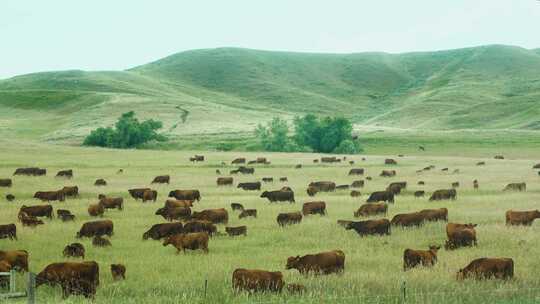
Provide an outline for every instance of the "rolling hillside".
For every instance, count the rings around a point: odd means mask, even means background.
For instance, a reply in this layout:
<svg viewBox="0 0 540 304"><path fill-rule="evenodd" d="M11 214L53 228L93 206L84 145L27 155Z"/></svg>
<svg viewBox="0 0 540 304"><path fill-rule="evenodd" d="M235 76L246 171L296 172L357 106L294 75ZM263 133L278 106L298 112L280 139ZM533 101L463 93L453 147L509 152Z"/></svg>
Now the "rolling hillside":
<svg viewBox="0 0 540 304"><path fill-rule="evenodd" d="M218 134L234 137L252 130L257 124L278 115L288 118L308 112L326 115L344 115L351 118L361 128L375 128L412 131L473 129L480 130L540 130L540 49L528 50L516 47L495 45L446 51L402 54L368 53L342 55L275 52L230 48L199 50L183 52L125 71L95 72L71 71L39 73L20 76L0 81L0 135L44 141L78 142L93 128L112 124L122 111L134 110L144 118L152 117L164 121L167 134L172 137L185 136L211 136ZM187 120L183 123L181 117L187 113Z"/></svg>

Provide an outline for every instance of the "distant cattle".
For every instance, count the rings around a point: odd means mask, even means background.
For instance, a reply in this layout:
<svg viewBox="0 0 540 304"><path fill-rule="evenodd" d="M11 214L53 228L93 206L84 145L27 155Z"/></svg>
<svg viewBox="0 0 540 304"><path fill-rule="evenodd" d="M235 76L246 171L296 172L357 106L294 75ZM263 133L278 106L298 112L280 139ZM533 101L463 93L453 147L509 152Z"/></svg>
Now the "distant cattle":
<svg viewBox="0 0 540 304"><path fill-rule="evenodd" d="M350 196L353 197L360 197L362 195L360 191L354 190L353 189L350 193Z"/></svg>
<svg viewBox="0 0 540 304"><path fill-rule="evenodd" d="M385 177L392 177L396 176L396 171L394 170L382 170L380 175L378 176Z"/></svg>
<svg viewBox="0 0 540 304"><path fill-rule="evenodd" d="M17 168L13 175L17 175L36 176L42 176L46 175L46 169L43 169L35 167L31 167L31 168Z"/></svg>
<svg viewBox="0 0 540 304"><path fill-rule="evenodd" d="M378 191L371 193L369 197L366 202L370 203L375 202L383 202L394 203L394 194L388 191Z"/></svg>
<svg viewBox="0 0 540 304"><path fill-rule="evenodd" d="M418 181L418 183L416 184L421 185L425 185L425 182L423 181Z"/></svg>
<svg viewBox="0 0 540 304"><path fill-rule="evenodd" d="M331 192L335 191L336 186L335 182L327 181L319 181L315 182L312 182L307 186L316 188L318 192Z"/></svg>
<svg viewBox="0 0 540 304"><path fill-rule="evenodd" d="M225 230L228 235L232 237L233 236L237 236L242 235L247 236L247 227L245 226L238 226L236 227L225 227Z"/></svg>
<svg viewBox="0 0 540 304"><path fill-rule="evenodd" d="M168 196L176 198L178 200L190 200L194 201L195 200L200 201L201 197L199 190L173 190L175 191L170 191Z"/></svg>
<svg viewBox="0 0 540 304"><path fill-rule="evenodd" d="M194 155L194 156L189 158L190 161L193 162L201 162L205 160L205 157L202 155Z"/></svg>
<svg viewBox="0 0 540 304"><path fill-rule="evenodd" d="M319 160L317 159L315 159L314 158L313 163L319 163Z"/></svg>
<svg viewBox="0 0 540 304"><path fill-rule="evenodd" d="M365 170L362 168L352 168L354 169L350 169L348 174L349 176L354 175L364 175Z"/></svg>
<svg viewBox="0 0 540 304"><path fill-rule="evenodd" d="M77 258L79 257L83 259L84 259L85 255L85 249L82 243L72 243L70 244L65 246L64 250L63 251L63 256L66 257L73 257Z"/></svg>
<svg viewBox="0 0 540 304"><path fill-rule="evenodd" d="M217 175L221 175L221 171L218 169L216 169L215 172Z"/></svg>
<svg viewBox="0 0 540 304"><path fill-rule="evenodd" d="M156 183L165 184L169 184L170 182L170 176L168 175L163 175L161 176L157 176L153 179L152 184Z"/></svg>
<svg viewBox="0 0 540 304"><path fill-rule="evenodd" d="M86 237L102 236L105 235L112 236L114 232L114 226L112 220L101 220L97 221L88 222L84 223L79 231L76 236L77 238Z"/></svg>
<svg viewBox="0 0 540 304"><path fill-rule="evenodd" d="M12 180L10 179L0 179L0 187L12 187Z"/></svg>
<svg viewBox="0 0 540 304"><path fill-rule="evenodd" d="M339 250L335 250L333 251L323 252L315 254L310 254L302 256L291 257L287 258L286 269L297 269L302 274L307 274L311 272L318 274L327 274L343 272L345 267L345 255L343 251Z"/></svg>
<svg viewBox="0 0 540 304"><path fill-rule="evenodd" d="M29 253L25 250L0 250L0 262L6 262L10 267L18 270L27 271L29 270L28 265L28 259Z"/></svg>
<svg viewBox="0 0 540 304"><path fill-rule="evenodd" d="M295 169L301 169L302 167L302 165L301 164L297 164L296 166L295 164Z"/></svg>
<svg viewBox="0 0 540 304"><path fill-rule="evenodd" d="M355 230L359 236L374 235L390 235L391 231L390 226L390 222L386 219L379 219L375 220L370 220L354 222L349 223L346 227L347 230Z"/></svg>
<svg viewBox="0 0 540 304"><path fill-rule="evenodd" d="M133 189L129 189L128 191L131 197L135 199L135 200L142 199L143 197L144 192L147 190L152 190L149 188L137 188Z"/></svg>
<svg viewBox="0 0 540 304"><path fill-rule="evenodd" d="M93 298L99 285L99 265L94 261L80 262L81 263L72 262L56 263L50 264L35 277L36 288L44 284L51 285L51 286L58 285L62 286L63 298L73 294L74 295L81 294L87 298Z"/></svg>
<svg viewBox="0 0 540 304"><path fill-rule="evenodd" d="M441 246L433 246L433 245L429 247L429 250L418 250L406 249L403 256L404 262L404 271L411 269L419 265L425 266L425 267L429 266L433 266L437 261L437 253Z"/></svg>
<svg viewBox="0 0 540 304"><path fill-rule="evenodd" d="M254 174L255 168L250 168L242 166L234 170L232 170L231 169L230 174L239 174L237 173L246 174Z"/></svg>
<svg viewBox="0 0 540 304"><path fill-rule="evenodd" d="M87 210L89 215L92 216L102 216L104 213L104 209L103 205L98 203L98 204L90 204Z"/></svg>
<svg viewBox="0 0 540 304"><path fill-rule="evenodd" d="M397 165L397 161L396 161L393 159L385 159L385 165Z"/></svg>
<svg viewBox="0 0 540 304"><path fill-rule="evenodd" d="M79 195L79 190L78 186L64 186L61 191L63 192L66 197L78 197Z"/></svg>
<svg viewBox="0 0 540 304"><path fill-rule="evenodd" d="M477 162L476 165L479 166L484 166L486 163L483 161L479 161L481 162Z"/></svg>
<svg viewBox="0 0 540 304"><path fill-rule="evenodd" d="M94 186L106 186L107 184L107 182L103 179L98 179L94 182Z"/></svg>
<svg viewBox="0 0 540 304"><path fill-rule="evenodd" d="M288 178L286 177L280 177L279 181L282 182L287 182L288 180Z"/></svg>
<svg viewBox="0 0 540 304"><path fill-rule="evenodd" d="M242 164L246 163L246 159L244 158L238 158L234 159L231 163L232 164Z"/></svg>
<svg viewBox="0 0 540 304"><path fill-rule="evenodd" d="M493 157L495 158L493 159L503 160L504 158L505 157L501 155L497 155Z"/></svg>
<svg viewBox="0 0 540 304"><path fill-rule="evenodd" d="M247 217L252 217L257 218L257 210L255 209L243 209L240 215L239 214L239 219L241 219Z"/></svg>
<svg viewBox="0 0 540 304"><path fill-rule="evenodd" d="M418 198L420 197L424 197L425 193L425 191L421 190L417 191L415 191L414 194L414 196Z"/></svg>
<svg viewBox="0 0 540 304"><path fill-rule="evenodd" d="M477 243L475 227L478 225L474 224L467 224L447 223L446 230L448 239L445 245L445 249L449 250L456 249L460 247L469 246L476 246Z"/></svg>
<svg viewBox="0 0 540 304"><path fill-rule="evenodd" d="M441 171L447 171L450 169L448 168L445 168L441 169Z"/></svg>
<svg viewBox="0 0 540 304"><path fill-rule="evenodd" d="M442 189L434 191L429 199L430 201L449 200L455 200L457 196L457 193L455 189Z"/></svg>
<svg viewBox="0 0 540 304"><path fill-rule="evenodd" d="M473 187L474 189L478 189L479 187L478 179L477 181L476 178L473 182Z"/></svg>
<svg viewBox="0 0 540 304"><path fill-rule="evenodd" d="M151 201L156 202L158 194L156 190L145 190L143 193L142 202L144 202Z"/></svg>
<svg viewBox="0 0 540 304"><path fill-rule="evenodd" d="M506 225L519 225L528 226L532 225L533 221L536 219L540 218L540 212L539 210L527 211L518 211L508 210L505 215L506 219Z"/></svg>
<svg viewBox="0 0 540 304"><path fill-rule="evenodd" d="M162 208L158 209L155 213L155 215L160 215L165 219L169 221L184 219L189 219L191 215L191 209L188 207L176 207L174 208Z"/></svg>
<svg viewBox="0 0 540 304"><path fill-rule="evenodd" d="M244 208L242 204L236 203L231 203L231 208L233 211L238 210L242 211L243 209L244 211Z"/></svg>
<svg viewBox="0 0 540 304"><path fill-rule="evenodd" d="M65 195L63 191L61 190L57 190L59 191L36 191L33 197L42 201L64 201L65 199Z"/></svg>
<svg viewBox="0 0 540 304"><path fill-rule="evenodd" d="M354 217L367 216L371 216L379 214L383 214L386 215L387 213L388 206L384 203L369 203L361 206L360 207L355 213L354 211Z"/></svg>
<svg viewBox="0 0 540 304"><path fill-rule="evenodd" d="M437 209L424 209L419 212L419 213L423 218L426 221L437 221L441 220L444 221L448 221L448 209L446 208L441 208Z"/></svg>
<svg viewBox="0 0 540 304"><path fill-rule="evenodd" d="M289 213L280 213L277 217L277 223L281 226L289 225L293 224L297 224L301 222L303 217L301 213L299 212L293 212Z"/></svg>
<svg viewBox="0 0 540 304"><path fill-rule="evenodd" d="M540 163L536 164L531 168L536 169L540 169Z"/></svg>
<svg viewBox="0 0 540 304"><path fill-rule="evenodd" d="M99 204L103 206L103 208L108 209L115 209L122 210L123 208L123 198L121 197L111 198L103 196L101 196L99 202Z"/></svg>
<svg viewBox="0 0 540 304"><path fill-rule="evenodd" d="M183 227L182 223L178 222L168 223L157 224L153 225L150 229L143 234L143 240L148 240L146 239L150 238L154 240L157 240L183 232Z"/></svg>
<svg viewBox="0 0 540 304"><path fill-rule="evenodd" d="M192 217L193 219L202 220L206 220L211 222L215 224L222 223L227 224L228 222L228 214L227 210L223 208L218 208L220 209L208 209L197 212L196 211L192 213Z"/></svg>
<svg viewBox="0 0 540 304"><path fill-rule="evenodd" d="M56 177L60 177L69 178L67 179L73 178L73 170L71 169L67 170L63 170L59 171L56 175Z"/></svg>
<svg viewBox="0 0 540 304"><path fill-rule="evenodd" d="M315 214L326 215L326 206L325 202L306 202L308 203L304 203L302 209L303 216Z"/></svg>
<svg viewBox="0 0 540 304"><path fill-rule="evenodd" d="M8 202L11 202L15 200L15 196L12 194L7 194L5 197Z"/></svg>
<svg viewBox="0 0 540 304"><path fill-rule="evenodd" d="M50 205L40 205L28 206L24 205L20 207L19 214L24 213L30 216L41 217L46 217L50 219L52 219L53 213L53 207Z"/></svg>
<svg viewBox="0 0 540 304"><path fill-rule="evenodd" d="M121 264L111 264L110 267L113 280L117 281L118 280L125 280L126 278L126 269L125 265Z"/></svg>
<svg viewBox="0 0 540 304"><path fill-rule="evenodd" d="M340 162L341 160L335 157L321 157L321 163L331 163Z"/></svg>
<svg viewBox="0 0 540 304"><path fill-rule="evenodd" d="M217 186L223 186L232 185L233 183L233 178L231 177L218 177L216 181Z"/></svg>
<svg viewBox="0 0 540 304"><path fill-rule="evenodd" d="M360 188L364 187L365 183L364 180L356 180L352 182L351 187L356 188Z"/></svg>
<svg viewBox="0 0 540 304"><path fill-rule="evenodd" d="M454 189L459 187L460 185L460 183L458 182L453 182L452 184L452 188L454 188Z"/></svg>
<svg viewBox="0 0 540 304"><path fill-rule="evenodd" d="M281 292L283 288L284 284L283 280L283 276L281 272L272 272L261 270L251 269L253 270L243 269L235 269L232 276L232 286L235 291L262 292Z"/></svg>
<svg viewBox="0 0 540 304"><path fill-rule="evenodd" d="M17 239L17 232L16 225L14 224L7 224L5 225L0 225L0 239L8 238L11 240L15 239L16 241Z"/></svg>
<svg viewBox="0 0 540 304"><path fill-rule="evenodd" d="M278 190L276 191L265 191L259 196L262 198L266 198L271 202L278 202L287 201L291 203L295 203L294 193L293 191L285 190Z"/></svg>
<svg viewBox="0 0 540 304"><path fill-rule="evenodd" d="M421 226L424 222L424 217L418 212L411 212L413 213L408 213L398 214L393 217L391 221L392 226L393 225L405 227L417 226Z"/></svg>
<svg viewBox="0 0 540 304"><path fill-rule="evenodd" d="M522 182L523 183L511 183L506 186L503 190L504 191L517 191L521 192L526 191L526 183Z"/></svg>
<svg viewBox="0 0 540 304"><path fill-rule="evenodd" d="M365 179L371 181L372 179L372 177L370 176L366 176Z"/></svg>
<svg viewBox="0 0 540 304"><path fill-rule="evenodd" d="M94 236L93 240L92 241L92 245L96 247L108 247L112 246L111 242L107 239L104 238L100 236Z"/></svg>
<svg viewBox="0 0 540 304"><path fill-rule="evenodd" d="M480 258L474 260L468 264L465 268L459 270L457 274L457 279L459 280L468 278L479 279L491 279L491 278L507 280L513 278L514 274L514 261L510 258Z"/></svg>
<svg viewBox="0 0 540 304"><path fill-rule="evenodd" d="M186 233L201 232L205 232L210 236L211 236L217 233L217 228L212 222L205 220L192 220L190 221L185 223L184 228L184 232Z"/></svg>
<svg viewBox="0 0 540 304"><path fill-rule="evenodd" d="M44 223L43 221L34 216L31 216L24 212L19 212L18 217L21 222L23 226L35 227L39 225L43 225Z"/></svg>
<svg viewBox="0 0 540 304"><path fill-rule="evenodd" d="M186 249L192 250L196 250L200 249L204 251L202 252L208 253L208 245L209 237L207 233L203 232L198 232L194 233L185 233L177 234L167 237L164 242L162 246L173 245L177 249L177 253L181 251L185 252Z"/></svg>
<svg viewBox="0 0 540 304"><path fill-rule="evenodd" d="M241 189L249 191L249 190L253 191L254 190L260 190L261 188L261 182L247 182L243 183L238 183L237 188L241 188Z"/></svg>

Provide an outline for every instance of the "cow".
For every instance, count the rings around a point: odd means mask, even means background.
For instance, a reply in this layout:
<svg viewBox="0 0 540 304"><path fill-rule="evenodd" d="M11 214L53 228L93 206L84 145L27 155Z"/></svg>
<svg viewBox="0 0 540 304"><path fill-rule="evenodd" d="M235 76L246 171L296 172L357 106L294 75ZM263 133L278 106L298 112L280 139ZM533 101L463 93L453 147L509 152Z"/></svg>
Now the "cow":
<svg viewBox="0 0 540 304"><path fill-rule="evenodd" d="M12 183L13 184L11 179L0 179L0 187L8 187L6 188L12 187Z"/></svg>
<svg viewBox="0 0 540 304"><path fill-rule="evenodd" d="M263 177L262 180L263 182L268 183L272 183L274 181L273 177Z"/></svg>
<svg viewBox="0 0 540 304"><path fill-rule="evenodd" d="M153 225L150 229L143 234L143 240L148 240L146 239L151 238L154 240L159 240L165 237L184 232L182 223L178 222L173 223L165 223L157 224Z"/></svg>
<svg viewBox="0 0 540 304"><path fill-rule="evenodd" d="M219 186L223 186L232 185L233 183L233 177L218 177L216 181L218 187Z"/></svg>
<svg viewBox="0 0 540 304"><path fill-rule="evenodd" d="M354 188L363 188L365 184L365 181L363 180L356 180L352 182L351 187Z"/></svg>
<svg viewBox="0 0 540 304"><path fill-rule="evenodd" d="M242 164L246 163L246 159L244 158L238 158L234 159L231 163L232 164Z"/></svg>
<svg viewBox="0 0 540 304"><path fill-rule="evenodd" d="M287 270L292 269L297 269L302 274L308 274L311 272L317 274L323 274L340 273L344 271L345 261L345 255L343 251L339 250L332 250L334 251L323 252L315 254L310 254L302 256L290 257L287 259L286 268Z"/></svg>
<svg viewBox="0 0 540 304"><path fill-rule="evenodd" d="M68 197L78 197L79 195L79 190L78 186L66 186L61 189L61 190L67 198Z"/></svg>
<svg viewBox="0 0 540 304"><path fill-rule="evenodd" d="M416 198L424 197L425 195L425 191L421 190L417 191L416 192L415 190L414 195Z"/></svg>
<svg viewBox="0 0 540 304"><path fill-rule="evenodd" d="M450 169L448 168L445 168L441 169L441 171L446 172Z"/></svg>
<svg viewBox="0 0 540 304"><path fill-rule="evenodd" d="M247 236L247 227L245 226L238 226L236 227L225 227L225 230L228 235L232 237L233 236L238 236L242 235Z"/></svg>
<svg viewBox="0 0 540 304"><path fill-rule="evenodd" d="M85 262L74 262L54 263L50 264L36 276L36 288L44 284L51 285L51 286L58 285L62 286L63 298L66 298L70 295L74 295L81 294L87 298L94 298L96 291L96 289L99 285L99 265L94 261L89 261Z"/></svg>
<svg viewBox="0 0 540 304"><path fill-rule="evenodd" d="M336 185L334 182L328 181L319 181L315 182L312 182L307 186L316 188L317 191L322 192L334 192L336 187Z"/></svg>
<svg viewBox="0 0 540 304"><path fill-rule="evenodd" d="M378 219L376 220L370 220L354 222L354 221L350 223L346 226L346 230L351 230L351 229L356 231L358 235L362 237L366 235L390 235L391 232L390 223L387 219Z"/></svg>
<svg viewBox="0 0 540 304"><path fill-rule="evenodd" d="M65 246L64 250L63 251L63 256L66 257L72 257L76 258L81 257L83 260L85 256L85 249L82 243L72 243L70 244Z"/></svg>
<svg viewBox="0 0 540 304"><path fill-rule="evenodd" d="M239 220L240 219L247 217L252 217L257 218L257 210L255 209L243 209L239 216Z"/></svg>
<svg viewBox="0 0 540 304"><path fill-rule="evenodd" d="M215 224L222 223L227 224L228 222L228 214L227 210L223 208L218 208L220 209L209 209L203 210L199 212L193 212L191 217L194 219L199 220L206 220L211 222Z"/></svg>
<svg viewBox="0 0 540 304"><path fill-rule="evenodd" d="M540 169L540 163L533 165L533 167L531 168L536 169Z"/></svg>
<svg viewBox="0 0 540 304"><path fill-rule="evenodd" d="M394 203L394 194L388 191L378 191L371 193L369 197L366 201L368 203L379 202L383 202Z"/></svg>
<svg viewBox="0 0 540 304"><path fill-rule="evenodd" d="M379 176L384 177L392 177L396 176L396 171L394 170L382 170Z"/></svg>
<svg viewBox="0 0 540 304"><path fill-rule="evenodd" d="M164 175L160 176L156 176L151 183L154 184L154 183L165 184L169 184L170 182L170 176L168 175Z"/></svg>
<svg viewBox="0 0 540 304"><path fill-rule="evenodd" d="M474 224L467 224L447 223L446 230L448 239L445 245L445 250L450 250L466 246L477 246L476 232L474 228L478 225Z"/></svg>
<svg viewBox="0 0 540 304"><path fill-rule="evenodd" d="M319 201L321 202L310 202L304 203L302 209L302 213L304 216L309 215L315 214L319 214L323 216L326 215L326 206L325 202Z"/></svg>
<svg viewBox="0 0 540 304"><path fill-rule="evenodd" d="M482 166L486 165L486 162L484 161L479 161L481 162L477 162L476 165L478 166Z"/></svg>
<svg viewBox="0 0 540 304"><path fill-rule="evenodd" d="M63 170L59 171L56 175L57 178L63 177L69 179L73 178L73 170L71 169L67 169L69 170Z"/></svg>
<svg viewBox="0 0 540 304"><path fill-rule="evenodd" d="M478 180L475 179L473 182L473 187L476 191L477 190L479 189L479 185Z"/></svg>
<svg viewBox="0 0 540 304"><path fill-rule="evenodd" d="M460 184L459 182L453 182L451 186L453 187L451 188L457 189L455 188L459 188Z"/></svg>
<svg viewBox="0 0 540 304"><path fill-rule="evenodd" d="M119 169L117 172L117 174L123 174L124 172L124 170L123 169Z"/></svg>
<svg viewBox="0 0 540 304"><path fill-rule="evenodd" d="M522 182L523 183L511 183L506 186L503 190L504 191L517 191L521 192L526 191L526 183Z"/></svg>
<svg viewBox="0 0 540 304"><path fill-rule="evenodd" d="M318 193L318 189L316 187L310 186L306 189L306 194L307 192L308 196L312 197L316 195Z"/></svg>
<svg viewBox="0 0 540 304"><path fill-rule="evenodd" d="M50 219L52 219L53 213L53 207L50 205L40 205L28 206L24 205L20 207L19 214L21 213L25 213L29 216L40 217L46 217Z"/></svg>
<svg viewBox="0 0 540 304"><path fill-rule="evenodd" d="M201 249L205 253L209 253L208 247L209 235L205 232L196 232L194 233L183 233L177 234L167 237L163 243L163 246L166 246L170 244L174 246L177 250L177 255L181 251L185 252L186 249L193 250Z"/></svg>
<svg viewBox="0 0 540 304"><path fill-rule="evenodd" d="M287 201L291 203L295 202L294 196L294 192L292 191L276 190L278 191L265 191L259 196L262 198L266 198L271 202L276 202Z"/></svg>
<svg viewBox="0 0 540 304"><path fill-rule="evenodd" d="M349 176L354 175L364 175L365 171L363 168L352 168L354 169L350 169L348 173Z"/></svg>
<svg viewBox="0 0 540 304"><path fill-rule="evenodd" d="M217 233L217 228L212 222L204 220L192 220L190 221L185 223L184 228L184 233L204 232L208 233L209 237Z"/></svg>
<svg viewBox="0 0 540 304"><path fill-rule="evenodd" d="M110 237L114 234L114 226L112 220L100 220L96 221L88 222L84 223L79 231L76 235L77 238L88 237L100 236L107 235Z"/></svg>
<svg viewBox="0 0 540 304"><path fill-rule="evenodd" d="M126 278L126 269L125 265L121 264L111 264L110 267L111 272L113 280L117 281L120 280L125 280Z"/></svg>
<svg viewBox="0 0 540 304"><path fill-rule="evenodd" d="M468 278L479 279L489 279L493 278L506 280L513 278L514 274L514 261L510 258L487 258L479 258L472 261L464 268L459 270L457 274L457 279L460 280Z"/></svg>
<svg viewBox="0 0 540 304"><path fill-rule="evenodd" d="M243 269L239 268L234 270L232 277L232 286L235 291L262 292L281 292L283 288L284 284L283 280L283 276L281 272L272 272L263 270L251 269Z"/></svg>
<svg viewBox="0 0 540 304"><path fill-rule="evenodd" d="M336 190L346 190L350 189L350 185L345 184L343 185L338 185L336 186Z"/></svg>
<svg viewBox="0 0 540 304"><path fill-rule="evenodd" d="M231 208L233 211L238 210L242 211L244 210L244 206L242 204L238 203L231 203Z"/></svg>
<svg viewBox="0 0 540 304"><path fill-rule="evenodd" d="M19 212L18 217L21 222L23 226L28 226L33 228L39 225L43 225L44 223L43 221L34 216L29 216L27 213L23 212Z"/></svg>
<svg viewBox="0 0 540 304"><path fill-rule="evenodd" d="M457 193L455 189L441 189L434 191L429 199L429 201L452 200L455 200L457 197Z"/></svg>
<svg viewBox="0 0 540 304"><path fill-rule="evenodd" d="M100 236L94 236L94 237L92 241L92 245L96 247L107 247L112 246L111 242L107 239L104 238Z"/></svg>
<svg viewBox="0 0 540 304"><path fill-rule="evenodd" d="M33 197L42 201L48 201L46 202L53 201L61 201L61 202L65 200L65 196L65 195L63 191L61 190L57 191L36 191Z"/></svg>
<svg viewBox="0 0 540 304"><path fill-rule="evenodd" d="M313 162L314 163L316 164L320 162L319 161L318 159L314 159Z"/></svg>
<svg viewBox="0 0 540 304"><path fill-rule="evenodd" d="M437 253L440 248L440 246L431 245L433 246L429 246L429 250L420 250L406 249L403 254L404 266L404 271L411 269L419 265L426 267L435 265L437 261Z"/></svg>
<svg viewBox="0 0 540 304"><path fill-rule="evenodd" d="M391 221L392 226L393 225L407 227L416 226L420 226L424 223L424 219L423 215L418 212L414 212L412 213L408 213L398 214L393 217Z"/></svg>
<svg viewBox="0 0 540 304"><path fill-rule="evenodd" d="M261 182L248 182L244 183L238 183L237 188L241 188L241 189L249 191L250 190L260 190L261 188Z"/></svg>
<svg viewBox="0 0 540 304"><path fill-rule="evenodd" d="M333 157L321 157L321 163L331 163L340 162L341 160L336 158L335 156Z"/></svg>
<svg viewBox="0 0 540 304"><path fill-rule="evenodd" d="M189 158L189 159L191 162L195 162L204 161L204 156L200 155L194 155L194 156Z"/></svg>
<svg viewBox="0 0 540 304"><path fill-rule="evenodd" d="M418 181L417 184L420 185L425 185L425 181Z"/></svg>
<svg viewBox="0 0 540 304"><path fill-rule="evenodd" d="M419 212L419 214L423 217L425 221L437 221L441 220L444 221L448 221L448 209L446 208L442 208L438 209L424 209Z"/></svg>
<svg viewBox="0 0 540 304"><path fill-rule="evenodd" d="M493 159L503 160L504 158L505 157L501 155L497 155L493 157L495 158Z"/></svg>
<svg viewBox="0 0 540 304"><path fill-rule="evenodd" d="M155 215L160 215L165 219L169 221L177 220L182 219L186 219L190 218L191 214L191 209L188 207L176 207L174 208L162 208L158 209L155 213Z"/></svg>
<svg viewBox="0 0 540 304"><path fill-rule="evenodd" d="M8 202L11 202L15 200L15 196L12 194L7 194L5 197Z"/></svg>
<svg viewBox="0 0 540 304"><path fill-rule="evenodd" d="M194 200L200 201L201 197L199 190L173 190L175 191L170 191L168 197L173 197L177 199L178 200L187 200L196 201Z"/></svg>
<svg viewBox="0 0 540 304"><path fill-rule="evenodd" d="M215 170L216 175L221 175L221 171L218 169Z"/></svg>
<svg viewBox="0 0 540 304"><path fill-rule="evenodd" d="M93 204L89 205L88 209L88 214L95 217L98 216L102 217L104 213L104 208L102 204L98 203L99 204Z"/></svg>
<svg viewBox="0 0 540 304"><path fill-rule="evenodd" d="M356 212L353 213L354 217L367 216L371 216L379 214L384 214L386 216L388 207L387 204L383 203L369 203L361 206L360 207Z"/></svg>
<svg viewBox="0 0 540 304"><path fill-rule="evenodd" d="M131 197L136 200L144 198L143 197L144 191L151 190L150 188L136 188L134 189L129 189L128 191Z"/></svg>
<svg viewBox="0 0 540 304"><path fill-rule="evenodd" d="M402 187L400 185L396 184L390 184L386 189L386 191L390 192L395 195L397 195L401 193L401 191Z"/></svg>
<svg viewBox="0 0 540 304"><path fill-rule="evenodd" d="M360 197L362 195L360 191L354 190L353 189L350 193L350 196L353 197Z"/></svg>
<svg viewBox="0 0 540 304"><path fill-rule="evenodd" d="M7 238L8 238L11 240L15 239L16 241L17 239L17 232L16 225L14 224L8 224L4 225L0 225L0 239Z"/></svg>
<svg viewBox="0 0 540 304"><path fill-rule="evenodd" d="M13 175L18 175L37 176L42 176L46 175L46 169L36 168L38 167L33 167L29 168L17 168Z"/></svg>
<svg viewBox="0 0 540 304"><path fill-rule="evenodd" d="M156 190L145 190L143 194L142 201L143 203L149 201L151 201L156 202L158 193L157 192Z"/></svg>
<svg viewBox="0 0 540 304"><path fill-rule="evenodd" d="M0 250L0 262L4 262L8 264L12 268L23 271L28 271L28 259L29 253L25 250L14 250L8 251Z"/></svg>
<svg viewBox="0 0 540 304"><path fill-rule="evenodd" d="M281 182L288 182L288 178L286 177L280 177L279 180Z"/></svg>
<svg viewBox="0 0 540 304"><path fill-rule="evenodd" d="M239 174L237 173L246 174L254 174L255 169L254 168L250 168L242 166L234 170L231 170L230 172L231 176L233 174Z"/></svg>
<svg viewBox="0 0 540 304"><path fill-rule="evenodd" d="M100 196L99 204L105 209L114 209L123 210L123 199L122 197L110 198L104 196Z"/></svg>
<svg viewBox="0 0 540 304"><path fill-rule="evenodd" d="M94 186L106 186L107 184L107 182L103 179L99 178L101 179L97 179L94 183Z"/></svg>
<svg viewBox="0 0 540 304"><path fill-rule="evenodd" d="M516 211L510 210L505 213L506 221L506 225L516 225L531 226L534 220L540 218L540 212L539 210L527 211Z"/></svg>
<svg viewBox="0 0 540 304"><path fill-rule="evenodd" d="M193 201L191 200L179 200L167 199L165 203L164 208L173 208L180 207L189 208L193 206Z"/></svg>
<svg viewBox="0 0 540 304"><path fill-rule="evenodd" d="M301 169L302 167L302 165L301 164L297 164L296 166L295 164L295 169Z"/></svg>
<svg viewBox="0 0 540 304"><path fill-rule="evenodd" d="M385 159L385 165L397 165L397 161L396 161L393 159Z"/></svg>
<svg viewBox="0 0 540 304"><path fill-rule="evenodd" d="M301 222L302 220L302 213L298 212L292 212L290 213L279 213L277 217L277 223L282 227L286 225L297 224Z"/></svg>

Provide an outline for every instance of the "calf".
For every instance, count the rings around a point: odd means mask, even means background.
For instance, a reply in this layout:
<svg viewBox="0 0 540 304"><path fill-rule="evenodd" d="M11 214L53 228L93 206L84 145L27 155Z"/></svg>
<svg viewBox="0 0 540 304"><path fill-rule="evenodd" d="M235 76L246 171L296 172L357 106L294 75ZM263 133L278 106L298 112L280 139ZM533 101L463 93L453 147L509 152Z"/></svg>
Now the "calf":
<svg viewBox="0 0 540 304"><path fill-rule="evenodd" d="M411 269L419 265L426 266L433 266L437 261L437 253L441 246L430 246L428 250L418 250L406 249L403 256L404 262L404 271Z"/></svg>
<svg viewBox="0 0 540 304"><path fill-rule="evenodd" d="M73 243L66 246L65 247L63 251L63 256L66 257L80 257L84 260L85 254L85 250L84 246L80 243Z"/></svg>
<svg viewBox="0 0 540 304"><path fill-rule="evenodd" d="M158 176L153 179L152 184L156 183L165 184L169 184L170 182L170 176L168 175L161 175L163 176Z"/></svg>
<svg viewBox="0 0 540 304"><path fill-rule="evenodd" d="M93 240L92 241L92 245L98 247L107 247L112 246L111 242L107 239L104 238L100 236L94 236Z"/></svg>
<svg viewBox="0 0 540 304"><path fill-rule="evenodd" d="M110 267L112 276L114 281L121 280L125 280L126 278L126 267L122 264L111 264Z"/></svg>

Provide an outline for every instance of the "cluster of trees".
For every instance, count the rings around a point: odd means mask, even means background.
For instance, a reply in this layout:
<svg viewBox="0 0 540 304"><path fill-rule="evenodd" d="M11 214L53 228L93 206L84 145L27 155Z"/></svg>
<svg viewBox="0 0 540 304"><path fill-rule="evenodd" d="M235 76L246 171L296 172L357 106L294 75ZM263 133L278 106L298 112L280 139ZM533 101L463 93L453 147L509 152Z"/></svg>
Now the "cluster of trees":
<svg viewBox="0 0 540 304"><path fill-rule="evenodd" d="M84 140L83 145L124 149L137 147L150 141L164 141L167 139L162 135L158 134L156 131L162 128L162 122L150 119L140 122L135 116L135 112L131 111L121 115L114 127L115 128L109 127L105 128L101 127L91 132Z"/></svg>
<svg viewBox="0 0 540 304"><path fill-rule="evenodd" d="M352 123L347 119L343 117L331 117L319 118L311 114L301 117L294 118L294 134L290 136L288 123L284 120L278 117L275 118L266 125L259 124L255 132L262 146L266 151L285 152L312 152L327 153L354 154L358 153L362 150L358 141L353 138L352 133Z"/></svg>

